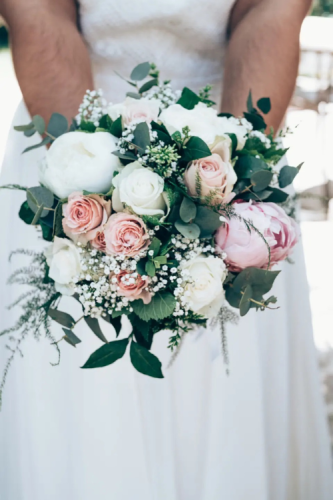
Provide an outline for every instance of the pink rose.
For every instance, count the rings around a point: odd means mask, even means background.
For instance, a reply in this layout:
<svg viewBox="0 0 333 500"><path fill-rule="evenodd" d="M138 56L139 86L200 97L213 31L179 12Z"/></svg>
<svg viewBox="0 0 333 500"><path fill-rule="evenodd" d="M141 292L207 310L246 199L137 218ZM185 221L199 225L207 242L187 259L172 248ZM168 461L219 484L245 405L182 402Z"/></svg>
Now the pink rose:
<svg viewBox="0 0 333 500"><path fill-rule="evenodd" d="M101 196L93 194L91 195L83 195L82 192L73 192L68 198L68 203L63 205L63 229L66 235L75 242L79 242L84 244L95 238L96 234L103 224L105 224L111 212L111 201L107 201Z"/></svg>
<svg viewBox="0 0 333 500"><path fill-rule="evenodd" d="M109 106L108 111L109 116L114 120L121 116L124 125L129 125L132 123L145 122L149 123L152 121L156 121L158 117L160 106L160 102L155 99L148 99L146 98L136 99L128 97L121 103Z"/></svg>
<svg viewBox="0 0 333 500"><path fill-rule="evenodd" d="M191 196L209 199L211 204L229 203L235 195L232 192L233 187L237 180L237 176L230 162L230 151L228 155L229 148L219 143L213 150L212 156L199 159L192 162L188 167L185 173L184 178L185 183Z"/></svg>
<svg viewBox="0 0 333 500"><path fill-rule="evenodd" d="M101 251L104 252L106 251L106 248L105 235L103 230L99 231L98 231L95 237L95 238L90 241L90 245L96 249Z"/></svg>
<svg viewBox="0 0 333 500"><path fill-rule="evenodd" d="M263 235L271 250L271 266L284 259L289 255L292 249L297 242L299 237L299 230L295 221L285 213L283 209L274 203L251 202L234 202L233 207L237 215L246 220L250 221L253 225ZM261 236L253 229L249 232L244 222L236 217L233 217L219 228L216 233L215 238L217 249L224 251L227 255L226 261L231 271L239 271L252 266L260 268L265 268L268 266L269 258L267 246Z"/></svg>
<svg viewBox="0 0 333 500"><path fill-rule="evenodd" d="M131 273L125 270L121 270L117 275L113 275L116 277L118 286L117 291L119 295L126 297L130 300L143 299L144 304L148 304L151 300L152 296L147 288L149 283L149 277L143 277L135 272ZM111 280L113 276L112 274Z"/></svg>
<svg viewBox="0 0 333 500"><path fill-rule="evenodd" d="M107 254L121 254L129 256L135 256L141 251L147 248L150 242L147 229L143 221L137 216L122 212L118 212L110 217L104 229L104 234Z"/></svg>

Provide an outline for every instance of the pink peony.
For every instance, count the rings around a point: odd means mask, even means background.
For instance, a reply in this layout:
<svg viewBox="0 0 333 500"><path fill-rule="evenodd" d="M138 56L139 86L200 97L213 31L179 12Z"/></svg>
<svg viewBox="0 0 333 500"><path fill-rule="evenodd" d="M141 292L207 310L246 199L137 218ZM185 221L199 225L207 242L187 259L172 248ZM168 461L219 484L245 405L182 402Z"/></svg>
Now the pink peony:
<svg viewBox="0 0 333 500"><path fill-rule="evenodd" d="M79 242L84 244L95 238L96 234L103 224L105 224L111 212L111 201L107 201L101 196L93 194L91 195L83 195L82 192L73 192L68 198L68 203L63 205L63 229L66 235L75 242Z"/></svg>
<svg viewBox="0 0 333 500"><path fill-rule="evenodd" d="M212 204L229 203L234 196L232 192L233 187L237 180L235 171L229 160L224 161L220 154L214 152L211 156L199 159L192 162L188 167L185 173L184 178L185 183L191 196L203 198L209 197Z"/></svg>
<svg viewBox="0 0 333 500"><path fill-rule="evenodd" d="M126 297L130 300L143 299L144 304L148 304L151 300L152 296L150 292L146 289L149 283L149 278L147 277L144 278L140 275L135 272L130 274L127 270L123 270L115 276L118 286L117 291L119 295ZM112 274L111 279L114 278Z"/></svg>
<svg viewBox="0 0 333 500"><path fill-rule="evenodd" d="M285 213L283 209L274 203L234 202L233 207L237 215L251 222L264 237L271 249L271 266L286 258L299 239L299 230L295 221ZM252 266L260 268L266 268L269 261L268 249L261 236L253 229L249 232L244 222L236 217L233 217L219 228L216 233L215 238L217 249L227 253L226 263L228 264L231 271L239 271Z"/></svg>
<svg viewBox="0 0 333 500"><path fill-rule="evenodd" d="M121 254L129 256L135 256L141 251L147 248L150 242L147 229L143 221L137 216L122 212L118 212L110 217L104 229L104 234L107 254Z"/></svg>

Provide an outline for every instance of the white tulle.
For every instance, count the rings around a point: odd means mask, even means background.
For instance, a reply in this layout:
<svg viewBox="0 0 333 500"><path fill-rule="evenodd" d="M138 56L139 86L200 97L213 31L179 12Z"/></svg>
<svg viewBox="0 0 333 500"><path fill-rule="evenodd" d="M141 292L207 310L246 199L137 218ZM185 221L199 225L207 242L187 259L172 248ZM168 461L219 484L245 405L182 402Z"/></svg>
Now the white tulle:
<svg viewBox="0 0 333 500"><path fill-rule="evenodd" d="M188 334L173 366L167 370L167 331L156 335L153 351L163 358L165 380L153 380L134 371L128 357L107 368L88 371L79 368L100 344L83 323L76 331L83 342L75 349L66 344L62 346L62 359L59 367L51 367L57 354L48 341L27 340L23 345L24 357L17 359L8 377L0 423L0 500L249 500L331 500L333 492L328 435L313 343L307 286L302 252L300 244L294 254L295 265L284 264L273 291L279 298L279 311L251 312L237 325L228 325L230 376L226 375L221 355L221 339L217 330ZM83 0L81 4L82 29L92 54L97 85L104 87L108 98L116 102L127 90L126 83L113 75L114 68L126 76L135 64L144 60L153 60L162 68L165 78L173 78L178 86L185 84L197 88L207 83L221 82L221 64L226 23L233 1L164 0L157 2L147 1ZM5 307L21 293L19 288L5 286L6 276L24 262L20 257L8 264L8 253L17 248L42 248L46 245L37 238L37 233L17 218L18 207L25 197L22 192L0 192L1 236L0 254L1 264L1 329L17 320L18 312ZM11 131L0 184L17 183L30 186L37 184L37 164L43 154L41 149L21 156L21 151L33 141ZM24 124L29 118L22 103L16 114L13 124ZM61 306L77 317L81 314L76 303L67 298ZM4 349L5 339L1 338L0 360L2 367L9 352ZM61 338L61 327L54 326L54 337ZM111 339L114 334L103 325L106 336Z"/></svg>

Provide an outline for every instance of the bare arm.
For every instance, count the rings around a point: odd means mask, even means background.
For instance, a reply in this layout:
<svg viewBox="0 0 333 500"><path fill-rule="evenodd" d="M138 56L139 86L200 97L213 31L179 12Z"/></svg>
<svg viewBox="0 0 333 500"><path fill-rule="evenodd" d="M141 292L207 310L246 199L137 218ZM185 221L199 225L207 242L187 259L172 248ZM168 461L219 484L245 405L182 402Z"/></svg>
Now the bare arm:
<svg viewBox="0 0 333 500"><path fill-rule="evenodd" d="M302 22L310 7L312 0L238 0L231 14L229 25L230 36L226 58L223 91L222 110L239 116L245 108L246 99L251 88L255 102L259 97L270 97L272 102L272 109L267 118L268 125L277 129L280 125L293 92L298 69L299 55L299 35Z"/></svg>
<svg viewBox="0 0 333 500"><path fill-rule="evenodd" d="M59 112L70 118L77 114L78 107L86 90L93 87L92 75L88 53L83 40L77 28L75 0L0 0L0 13L5 19L9 26L14 65L19 84L26 104L31 114L41 114L47 121L53 112Z"/></svg>

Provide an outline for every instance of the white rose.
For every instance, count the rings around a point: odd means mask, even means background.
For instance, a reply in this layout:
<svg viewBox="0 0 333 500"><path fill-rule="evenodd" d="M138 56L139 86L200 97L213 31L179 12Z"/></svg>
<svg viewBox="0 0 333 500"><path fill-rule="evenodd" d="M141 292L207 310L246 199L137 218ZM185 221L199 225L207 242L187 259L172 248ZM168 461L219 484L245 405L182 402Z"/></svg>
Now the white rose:
<svg viewBox="0 0 333 500"><path fill-rule="evenodd" d="M189 278L189 282L184 286L185 290L184 297L190 309L194 312L208 318L216 316L222 306L225 299L225 295L223 287L223 283L227 275L227 270L225 264L222 259L212 256L207 257L201 255L184 263L180 267L187 272L184 279Z"/></svg>
<svg viewBox="0 0 333 500"><path fill-rule="evenodd" d="M39 179L40 183L49 189L60 198L67 198L72 192L85 190L90 192L101 193L107 193L111 186L113 174L115 170L121 167L121 163L115 155L111 154L116 148L117 138L106 132L87 133L78 131L74 131L62 135L53 142L50 148L46 153L45 159L39 167Z"/></svg>
<svg viewBox="0 0 333 500"><path fill-rule="evenodd" d="M55 237L54 242L45 250L45 255L49 268L49 275L55 282L55 287L57 291L64 295L73 295L75 286L73 282L74 278L78 276L81 272L80 255L77 248L73 242L67 239Z"/></svg>
<svg viewBox="0 0 333 500"><path fill-rule="evenodd" d="M251 131L253 127L251 123L244 118L226 117L218 117L218 127L219 135L230 133L234 133L236 135L238 143L237 146L237 150L242 150L245 144L247 134Z"/></svg>
<svg viewBox="0 0 333 500"><path fill-rule="evenodd" d="M150 99L152 100L146 98L136 99L128 97L121 103L108 106L108 113L112 120L116 120L120 116L122 117L122 121L124 125L128 125L132 123L145 122L149 123L157 120L160 108L160 101L154 99Z"/></svg>
<svg viewBox="0 0 333 500"><path fill-rule="evenodd" d="M115 211L119 212L124 210L124 204L131 208L137 215L164 216L167 208L166 199L164 193L164 179L149 169L144 167L138 162L134 162L127 165L113 180L113 184L115 188L112 199L112 206Z"/></svg>
<svg viewBox="0 0 333 500"><path fill-rule="evenodd" d="M191 110L186 109L178 104L174 104L163 110L159 118L159 119L165 126L171 135L177 131L182 132L182 130L185 126L189 127L191 136L196 136L200 138L208 144L210 144L214 142L217 135L221 135L218 129L219 124L218 120L217 111L211 107L207 107L204 103L199 103Z"/></svg>

